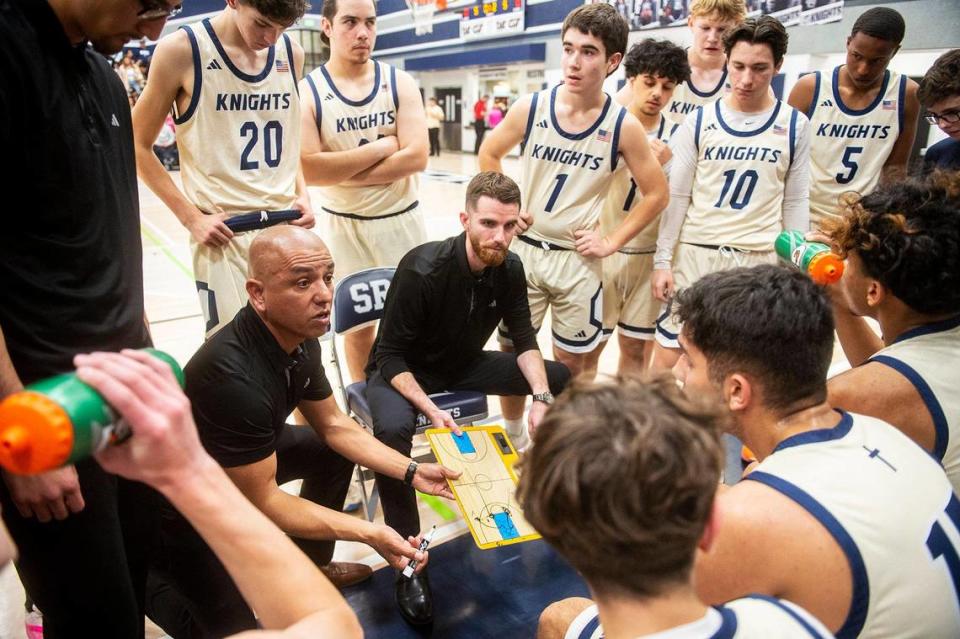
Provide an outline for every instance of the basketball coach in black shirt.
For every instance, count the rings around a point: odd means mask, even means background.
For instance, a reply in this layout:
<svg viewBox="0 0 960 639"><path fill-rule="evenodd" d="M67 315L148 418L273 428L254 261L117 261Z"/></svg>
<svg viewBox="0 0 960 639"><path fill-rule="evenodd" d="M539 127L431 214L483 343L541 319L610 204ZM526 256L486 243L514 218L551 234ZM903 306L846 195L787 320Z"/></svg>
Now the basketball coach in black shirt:
<svg viewBox="0 0 960 639"><path fill-rule="evenodd" d="M481 172L467 186L466 211L459 214L465 232L456 237L415 247L401 260L386 297L384 313L367 368L367 394L376 438L404 455L409 455L418 411L427 417L434 426L457 428L451 415L439 409L427 395L442 391L469 390L499 395L534 395L527 422L532 434L554 396L566 385L570 373L563 364L542 359L531 322L524 269L519 257L507 250L517 230L522 194L514 181L498 172ZM377 474L377 481L387 524L406 536L418 534L419 518L414 491L396 479ZM425 573L413 580L397 579L397 597L401 612L411 623L429 623L432 604ZM502 319L514 340L515 352L483 351L483 347ZM516 447L518 433L511 433Z"/></svg>

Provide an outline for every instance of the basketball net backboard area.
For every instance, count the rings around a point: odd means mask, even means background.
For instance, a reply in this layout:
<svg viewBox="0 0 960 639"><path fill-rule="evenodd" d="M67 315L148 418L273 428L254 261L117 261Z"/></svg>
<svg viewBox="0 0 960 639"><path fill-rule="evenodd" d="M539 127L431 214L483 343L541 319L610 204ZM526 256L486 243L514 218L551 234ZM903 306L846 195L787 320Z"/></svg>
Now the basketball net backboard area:
<svg viewBox="0 0 960 639"><path fill-rule="evenodd" d="M422 35L432 33L433 27L433 17L435 12L444 10L447 5L447 0L406 0L406 3L413 17L415 29L415 35Z"/></svg>

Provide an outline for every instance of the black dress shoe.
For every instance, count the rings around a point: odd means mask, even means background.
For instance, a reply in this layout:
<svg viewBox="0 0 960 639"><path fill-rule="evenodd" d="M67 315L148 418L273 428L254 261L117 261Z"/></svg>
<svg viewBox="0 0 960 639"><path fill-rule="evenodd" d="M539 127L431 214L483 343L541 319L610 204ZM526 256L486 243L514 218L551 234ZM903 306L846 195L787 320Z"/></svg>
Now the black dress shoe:
<svg viewBox="0 0 960 639"><path fill-rule="evenodd" d="M432 623L433 619L432 606L432 597L426 573L422 572L418 574L414 574L411 578L406 578L401 574L397 577L395 593L400 612L404 619L409 623L415 625L424 625Z"/></svg>

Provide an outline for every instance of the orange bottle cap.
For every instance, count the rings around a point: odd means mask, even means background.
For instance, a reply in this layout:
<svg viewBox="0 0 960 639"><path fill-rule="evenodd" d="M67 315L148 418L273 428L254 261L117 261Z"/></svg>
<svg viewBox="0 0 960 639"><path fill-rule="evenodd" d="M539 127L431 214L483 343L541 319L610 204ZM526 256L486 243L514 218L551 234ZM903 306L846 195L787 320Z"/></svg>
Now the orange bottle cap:
<svg viewBox="0 0 960 639"><path fill-rule="evenodd" d="M36 474L57 468L66 462L72 449L74 440L71 420L61 406L43 394L30 391L22 391L8 396L0 405L0 466L15 474Z"/></svg>

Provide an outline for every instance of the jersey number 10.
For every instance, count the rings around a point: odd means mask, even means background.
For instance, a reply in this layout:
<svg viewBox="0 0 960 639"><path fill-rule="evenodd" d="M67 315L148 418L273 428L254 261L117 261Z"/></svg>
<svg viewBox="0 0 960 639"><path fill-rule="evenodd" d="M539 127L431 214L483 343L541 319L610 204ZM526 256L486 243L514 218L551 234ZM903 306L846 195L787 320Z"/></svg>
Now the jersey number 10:
<svg viewBox="0 0 960 639"><path fill-rule="evenodd" d="M757 183L758 179L758 173L752 169L744 171L736 181L731 194L731 185L733 185L737 171L733 169L724 171L723 175L725 179L720 195L713 207L718 208L723 207L728 194L730 194L728 205L735 210L740 210L746 207L749 203Z"/></svg>

